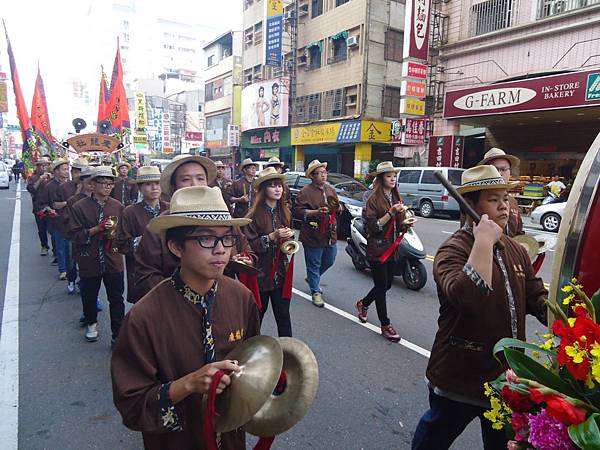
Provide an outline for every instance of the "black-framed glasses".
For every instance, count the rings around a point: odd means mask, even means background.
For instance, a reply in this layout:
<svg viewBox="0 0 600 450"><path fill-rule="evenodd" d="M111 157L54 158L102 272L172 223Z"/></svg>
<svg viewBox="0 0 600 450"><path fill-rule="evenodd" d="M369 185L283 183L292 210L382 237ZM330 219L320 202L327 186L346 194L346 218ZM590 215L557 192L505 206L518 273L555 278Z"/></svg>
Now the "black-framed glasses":
<svg viewBox="0 0 600 450"><path fill-rule="evenodd" d="M226 234L228 235L220 236L205 235L197 236L189 236L185 238L188 240L193 240L199 243L199 245L203 248L211 249L216 247L220 241L222 243L223 247L228 248L235 246L238 242L240 236L232 234Z"/></svg>

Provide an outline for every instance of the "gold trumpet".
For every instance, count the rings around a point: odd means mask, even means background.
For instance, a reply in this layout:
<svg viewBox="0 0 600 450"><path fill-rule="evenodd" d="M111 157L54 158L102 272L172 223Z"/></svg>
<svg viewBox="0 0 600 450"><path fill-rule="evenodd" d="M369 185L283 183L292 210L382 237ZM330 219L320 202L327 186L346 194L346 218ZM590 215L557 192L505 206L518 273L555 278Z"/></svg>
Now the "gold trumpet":
<svg viewBox="0 0 600 450"><path fill-rule="evenodd" d="M414 213L410 210L408 206L404 205L403 207L405 215L405 219L402 222L402 224L408 227L414 225L414 223L416 223L418 219L415 217Z"/></svg>
<svg viewBox="0 0 600 450"><path fill-rule="evenodd" d="M300 243L294 240L288 240L284 242L281 245L280 249L282 253L289 256L293 255L299 251L300 247Z"/></svg>
<svg viewBox="0 0 600 450"><path fill-rule="evenodd" d="M118 216L109 216L108 219L107 224L110 228L107 229L105 233L107 239L109 240L113 240L116 238L119 218Z"/></svg>
<svg viewBox="0 0 600 450"><path fill-rule="evenodd" d="M334 196L327 196L326 199L326 203L330 213L334 213L333 212L338 210L340 206L340 204L338 198Z"/></svg>

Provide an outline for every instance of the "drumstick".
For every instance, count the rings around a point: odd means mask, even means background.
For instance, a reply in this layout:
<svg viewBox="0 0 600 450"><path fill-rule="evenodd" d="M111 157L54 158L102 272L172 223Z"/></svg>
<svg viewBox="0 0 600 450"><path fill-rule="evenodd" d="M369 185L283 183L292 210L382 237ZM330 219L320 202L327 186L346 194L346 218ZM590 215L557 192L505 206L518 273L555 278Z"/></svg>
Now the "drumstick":
<svg viewBox="0 0 600 450"><path fill-rule="evenodd" d="M447 190L450 195L456 200L460 207L474 222L476 224L480 223L481 218L480 216L448 180L444 176L441 171L435 171L434 174L436 177ZM502 250L504 249L504 243L500 240L496 242L497 247Z"/></svg>

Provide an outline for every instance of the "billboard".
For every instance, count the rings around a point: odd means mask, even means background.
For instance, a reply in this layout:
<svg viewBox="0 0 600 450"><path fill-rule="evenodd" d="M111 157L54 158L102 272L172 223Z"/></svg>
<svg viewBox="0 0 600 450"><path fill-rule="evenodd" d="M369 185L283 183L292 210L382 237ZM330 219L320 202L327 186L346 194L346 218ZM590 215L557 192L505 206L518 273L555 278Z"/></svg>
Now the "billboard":
<svg viewBox="0 0 600 450"><path fill-rule="evenodd" d="M260 128L273 127L283 127L288 126L289 102L289 78L285 77L280 77L269 80L258 82L244 88L242 92L242 112L241 125L243 131Z"/></svg>
<svg viewBox="0 0 600 450"><path fill-rule="evenodd" d="M430 16L430 10L431 0L408 0L406 3L405 18L403 58L412 58L423 61L427 61L428 57L429 34Z"/></svg>
<svg viewBox="0 0 600 450"><path fill-rule="evenodd" d="M283 22L283 0L267 0L265 3L265 18L264 22L266 25L265 29L264 50L265 57L264 64L268 66L282 66Z"/></svg>

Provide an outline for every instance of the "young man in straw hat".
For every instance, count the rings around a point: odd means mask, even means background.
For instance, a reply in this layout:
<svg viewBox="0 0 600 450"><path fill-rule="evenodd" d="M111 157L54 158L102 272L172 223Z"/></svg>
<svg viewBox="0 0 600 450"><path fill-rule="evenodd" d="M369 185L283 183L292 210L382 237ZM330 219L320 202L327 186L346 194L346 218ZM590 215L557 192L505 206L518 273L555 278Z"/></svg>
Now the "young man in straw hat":
<svg viewBox="0 0 600 450"><path fill-rule="evenodd" d="M510 183L509 182L513 168L519 168L520 160L513 155L509 155L499 148L493 148L484 154L484 159L477 164L478 166L485 165L494 165L506 183ZM508 199L509 203L509 219L504 231L508 236L512 237L525 233L523 229L523 224L517 200L513 196L509 195ZM461 226L464 224L466 219L464 213L461 213Z"/></svg>
<svg viewBox="0 0 600 450"><path fill-rule="evenodd" d="M232 183L230 179L225 176L226 165L221 161L216 161L215 164L217 172L216 173L216 178L211 182L209 184L210 187L218 187L221 191L223 197L231 212L232 209L231 206L229 189L230 190Z"/></svg>
<svg viewBox="0 0 600 450"><path fill-rule="evenodd" d="M38 192L39 198L37 215L47 218L49 230L53 239L55 255L58 261L59 280L67 280L68 264L68 254L69 244L60 228L60 224L58 211L62 205L58 194L60 186L69 180L69 160L60 158L52 162L51 169L53 176L51 180L42 184Z"/></svg>
<svg viewBox="0 0 600 450"><path fill-rule="evenodd" d="M137 184L143 197L141 202L130 205L124 209L122 219L119 223L117 238L117 246L120 252L125 255L127 274L127 301L134 304L140 297L135 288L135 260L134 256L146 227L152 218L158 217L160 213L168 210L169 204L160 200L161 192L160 180L162 176L157 166L143 166L138 169L136 177L133 183Z"/></svg>
<svg viewBox="0 0 600 450"><path fill-rule="evenodd" d="M102 282L104 284L110 308L111 329L112 335L111 346L116 341L124 314L123 294L124 290L123 268L123 256L119 253L115 243L116 229L121 218L123 208L120 202L109 196L114 185L114 176L110 167L100 166L95 169L92 179L93 191L91 195L76 202L71 209L70 217L72 221L70 233L79 250L78 260L80 275L80 288L87 330L84 337L90 342L96 341L99 335L97 327L97 298Z"/></svg>
<svg viewBox="0 0 600 450"><path fill-rule="evenodd" d="M163 237L145 230L135 253L135 286L139 296L144 295L164 279L169 277L179 263L176 256L170 252ZM216 169L212 160L199 156L185 155L175 157L162 173L160 184L163 191L171 195L177 190L184 187L199 186L207 186L215 177ZM238 241L235 258L248 264L253 264L256 257L250 250L245 238ZM249 256L239 254L248 250ZM160 214L170 214L166 211Z"/></svg>
<svg viewBox="0 0 600 450"><path fill-rule="evenodd" d="M48 241L48 226L46 218L35 214L42 208L39 208L39 187L45 182L51 180L52 175L48 171L52 162L46 156L38 158L35 164L36 169L34 174L28 179L26 189L30 194L32 201L33 209L32 211L34 215L41 247L40 256L47 256L49 248Z"/></svg>
<svg viewBox="0 0 600 450"><path fill-rule="evenodd" d="M171 214L152 219L148 230L163 235L169 249L180 262L171 276L160 283L131 309L124 321L119 340L112 355L111 368L114 402L128 428L142 432L145 449L204 449L206 440L203 434L203 398L208 392L214 375L219 369L228 373L221 380L216 393L221 393L231 382L231 374L242 370L234 361L222 360L230 351L245 340L259 334L258 310L250 291L240 284L224 276L223 272L239 237L239 227L249 224L250 219L232 218L218 188L188 187L176 190L171 201ZM220 448L224 450L245 450L245 436L242 430L220 434Z"/></svg>
<svg viewBox="0 0 600 450"><path fill-rule="evenodd" d="M477 226L469 217L464 226L442 244L436 255L433 270L440 303L439 328L435 338L426 374L428 380L430 409L423 416L418 424L411 448L437 450L448 449L469 423L476 417L480 417L484 449L506 449L507 441L504 430L493 430L492 423L482 416L489 407L489 402L484 393L484 383L493 380L506 369L494 358L492 350L497 341L506 337L525 340L525 314L535 315L543 324L547 322L545 302L547 292L541 279L536 277L526 250L519 244L503 233L509 218L508 184L493 165L482 165L466 170L462 175L462 183L458 190L482 218ZM504 244L503 250L496 245L499 240Z"/></svg>
<svg viewBox="0 0 600 450"><path fill-rule="evenodd" d="M249 158L248 158L241 162L240 169L243 175L231 185L230 200L234 207L233 216L237 218L245 216L249 209L252 201L252 186L258 167L258 165Z"/></svg>
<svg viewBox="0 0 600 450"><path fill-rule="evenodd" d="M327 183L327 163L314 160L309 164L305 175L311 179L312 183L304 187L299 191L293 213L295 218L302 221L299 240L303 243L308 283L311 291L313 305L324 308L320 283L320 278L334 263L337 251L336 243L337 237L336 215L340 210L330 211L327 200L333 198L339 205L339 200L334 188Z"/></svg>
<svg viewBox="0 0 600 450"><path fill-rule="evenodd" d="M138 187L136 183L132 181L128 174L131 169L131 165L127 161L122 161L117 164L117 171L118 177L115 181L114 189L111 193L111 197L121 202L124 207L136 203L138 199Z"/></svg>

